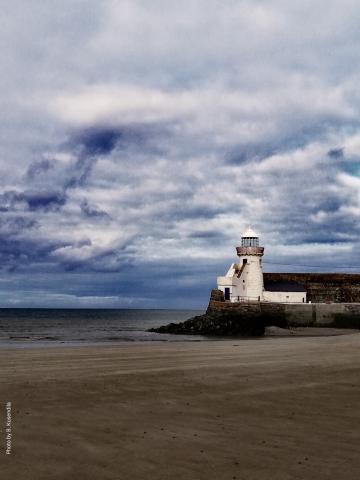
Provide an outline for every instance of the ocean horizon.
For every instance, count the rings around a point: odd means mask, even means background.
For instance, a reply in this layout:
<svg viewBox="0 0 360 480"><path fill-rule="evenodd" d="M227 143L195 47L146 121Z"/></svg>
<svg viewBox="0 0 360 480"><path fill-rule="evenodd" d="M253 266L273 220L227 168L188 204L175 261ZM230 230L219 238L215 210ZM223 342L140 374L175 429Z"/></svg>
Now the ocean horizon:
<svg viewBox="0 0 360 480"><path fill-rule="evenodd" d="M68 308L0 308L0 348L16 346L20 348L56 345L75 345L144 342L203 341L206 337L187 335L160 334L146 330L173 322L175 323L185 321L193 316L202 314L203 310L155 309L144 309Z"/></svg>

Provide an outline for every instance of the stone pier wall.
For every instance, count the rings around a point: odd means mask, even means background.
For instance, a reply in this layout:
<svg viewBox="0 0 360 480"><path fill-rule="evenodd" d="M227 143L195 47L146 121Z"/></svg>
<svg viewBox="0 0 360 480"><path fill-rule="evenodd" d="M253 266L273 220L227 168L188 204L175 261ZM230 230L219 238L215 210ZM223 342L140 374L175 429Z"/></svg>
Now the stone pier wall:
<svg viewBox="0 0 360 480"><path fill-rule="evenodd" d="M264 318L267 325L276 325L281 327L292 326L305 326L349 328L360 328L360 303L321 303L301 304L277 303L265 302L243 303L232 303L224 301L222 292L213 289L207 311L207 314L214 314L222 312L238 312L243 319L254 318L260 315Z"/></svg>

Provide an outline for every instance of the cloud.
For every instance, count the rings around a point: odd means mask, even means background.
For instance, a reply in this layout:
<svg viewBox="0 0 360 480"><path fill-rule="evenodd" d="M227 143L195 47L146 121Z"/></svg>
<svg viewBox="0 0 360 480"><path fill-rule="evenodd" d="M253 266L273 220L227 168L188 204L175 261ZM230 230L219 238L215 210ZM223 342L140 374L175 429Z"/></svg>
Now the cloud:
<svg viewBox="0 0 360 480"><path fill-rule="evenodd" d="M52 168L52 166L49 160L50 159L42 159L42 160L35 162L28 167L26 174L30 180L34 179L35 177L47 172Z"/></svg>
<svg viewBox="0 0 360 480"><path fill-rule="evenodd" d="M121 132L117 130L108 128L91 128L81 132L83 133L77 137L77 143L81 145L84 151L84 155L105 155L110 153L115 147L118 141L121 137Z"/></svg>
<svg viewBox="0 0 360 480"><path fill-rule="evenodd" d="M322 0L294 5L283 1L186 1L170 8L165 0L109 2L95 1L32 5L20 0L4 8L5 21L0 36L4 49L0 64L3 74L0 80L2 109L0 159L0 257L4 274L0 278L10 293L13 278L19 293L14 302L21 302L21 292L26 292L26 278L31 278L35 285L32 295L48 304L58 304L125 305L156 306L182 306L185 296L192 305L204 306L215 279L234 258L234 249L244 228L250 223L259 231L266 250L265 261L290 264L286 269L300 269L294 264L319 265L326 271L359 264L359 216L360 98L358 92L358 19L360 8L356 1L326 3Z"/></svg>
<svg viewBox="0 0 360 480"><path fill-rule="evenodd" d="M92 217L100 218L102 217L107 219L108 215L105 211L101 210L100 210L95 206L93 206L89 205L88 201L84 200L81 204L80 206L83 213L86 217Z"/></svg>
<svg viewBox="0 0 360 480"><path fill-rule="evenodd" d="M64 204L66 200L64 196L61 192L51 191L39 191L41 192L30 191L18 192L10 190L0 194L0 208L3 212L13 210L29 209L30 210L50 210L59 208Z"/></svg>
<svg viewBox="0 0 360 480"><path fill-rule="evenodd" d="M336 159L343 158L344 154L344 149L342 148L331 148L327 153L330 158Z"/></svg>

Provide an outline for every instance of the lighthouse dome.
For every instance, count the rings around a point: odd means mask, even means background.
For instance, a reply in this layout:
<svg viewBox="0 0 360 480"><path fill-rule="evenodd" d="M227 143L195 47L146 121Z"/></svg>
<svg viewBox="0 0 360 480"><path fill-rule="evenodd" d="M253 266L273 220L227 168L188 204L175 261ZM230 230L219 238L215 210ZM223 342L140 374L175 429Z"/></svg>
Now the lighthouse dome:
<svg viewBox="0 0 360 480"><path fill-rule="evenodd" d="M258 234L249 226L244 233L243 232L242 238L259 238Z"/></svg>

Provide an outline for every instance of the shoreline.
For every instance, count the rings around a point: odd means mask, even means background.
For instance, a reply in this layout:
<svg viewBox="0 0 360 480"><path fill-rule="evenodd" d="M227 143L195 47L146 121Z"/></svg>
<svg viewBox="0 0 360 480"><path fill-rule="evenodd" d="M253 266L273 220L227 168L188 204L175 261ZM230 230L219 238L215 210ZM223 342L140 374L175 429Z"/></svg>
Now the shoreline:
<svg viewBox="0 0 360 480"><path fill-rule="evenodd" d="M56 348L101 347L154 345L153 346L164 344L181 343L226 342L230 342L233 340L243 340L248 341L253 340L273 338L296 338L327 337L348 335L360 333L358 329L345 329L322 327L299 327L283 328L271 326L265 328L265 334L261 337L246 337L241 335L227 336L213 336L191 335L185 335L181 338L175 334L167 334L172 338L157 338L153 340L138 340L134 339L124 340L95 341L61 340L40 340L22 339L0 340L0 351L4 350L19 349L37 349Z"/></svg>
<svg viewBox="0 0 360 480"><path fill-rule="evenodd" d="M265 328L265 333L262 337L240 336L215 336L185 335L181 338L175 334L168 334L172 338L157 338L153 340L138 340L134 339L124 340L95 341L61 340L42 340L20 339L0 340L0 351L4 350L19 349L27 349L66 348L91 347L106 347L140 345L152 345L154 346L163 344L178 343L221 342L230 342L233 340L254 340L272 338L301 338L340 336L360 333L358 329L345 329L322 327L299 327L283 328L270 326Z"/></svg>

